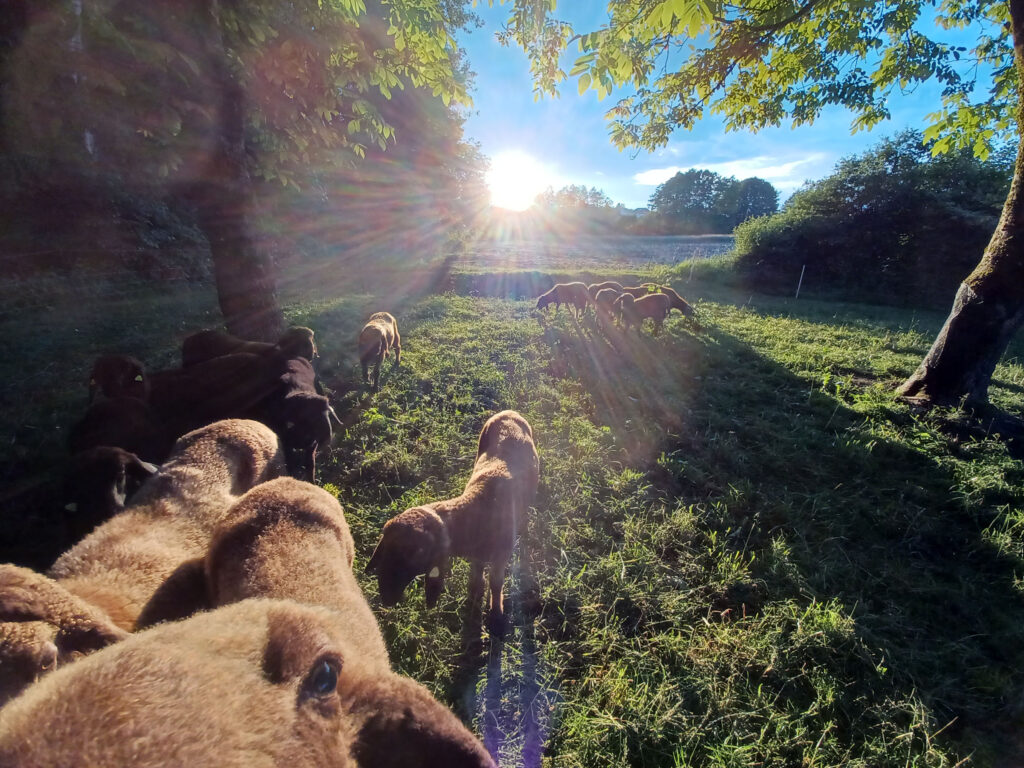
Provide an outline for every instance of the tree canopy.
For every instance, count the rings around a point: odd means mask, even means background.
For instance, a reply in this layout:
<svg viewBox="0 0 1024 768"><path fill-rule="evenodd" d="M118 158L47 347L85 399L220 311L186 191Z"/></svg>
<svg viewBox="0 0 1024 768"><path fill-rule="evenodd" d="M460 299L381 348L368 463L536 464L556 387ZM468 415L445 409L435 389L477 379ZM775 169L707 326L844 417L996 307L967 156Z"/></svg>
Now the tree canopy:
<svg viewBox="0 0 1024 768"><path fill-rule="evenodd" d="M770 183L758 178L749 178L741 182L709 170L691 169L677 174L657 187L650 199L649 207L656 215L657 222L644 222L648 228L654 227L666 234L693 234L728 233L748 218L773 214L777 209L778 193Z"/></svg>
<svg viewBox="0 0 1024 768"><path fill-rule="evenodd" d="M1013 132L1019 77L1014 65L1008 4L989 0L951 0L838 3L819 0L724 3L713 0L608 0L608 23L596 29L578 30L554 17L558 7L550 0L515 0L502 40L520 44L530 56L537 90L551 93L566 77L576 77L580 91L595 90L603 97L624 86L634 89L608 110L612 139L618 146L655 147L665 144L675 129L691 127L708 112L721 116L729 129L757 129L790 121L796 125L813 122L828 105L842 105L854 112L853 129L869 128L890 117L889 98L934 77L943 87L943 107L934 113L926 135L936 152L966 146L982 157ZM982 30L970 48L954 44L948 31L973 26ZM567 74L558 58L572 40L580 53ZM991 72L991 88L978 88L979 80Z"/></svg>

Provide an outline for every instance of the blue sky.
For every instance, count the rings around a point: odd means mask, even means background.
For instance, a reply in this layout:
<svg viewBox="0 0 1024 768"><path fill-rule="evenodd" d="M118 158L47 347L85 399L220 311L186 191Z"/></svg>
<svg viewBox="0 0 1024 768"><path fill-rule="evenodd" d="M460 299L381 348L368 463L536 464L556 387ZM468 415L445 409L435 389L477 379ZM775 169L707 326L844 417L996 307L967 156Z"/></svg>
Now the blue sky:
<svg viewBox="0 0 1024 768"><path fill-rule="evenodd" d="M459 42L465 48L476 76L473 107L464 126L467 137L480 142L484 153L492 158L504 152L518 151L537 159L549 183L556 188L569 184L594 185L628 207L644 207L657 186L679 170L705 168L741 179L756 175L773 183L784 198L806 181L828 176L839 158L862 151L882 138L909 127L924 129L925 115L940 108L940 87L931 80L909 95L894 94L889 104L893 119L868 132L850 133L852 114L841 108L828 109L814 125L792 129L787 126L754 132L725 132L719 119L707 116L692 131L678 130L665 148L652 152L618 151L609 141L603 114L615 102L616 94L599 103L594 90L578 96L575 80L563 83L560 98L535 100L527 59L521 49L501 47L493 35L509 14L509 6L489 8L484 2L474 10L486 21L484 27L460 35ZM573 22L579 29L596 27L606 19L603 0L562 0L555 16ZM570 62L577 54L574 43L565 61Z"/></svg>

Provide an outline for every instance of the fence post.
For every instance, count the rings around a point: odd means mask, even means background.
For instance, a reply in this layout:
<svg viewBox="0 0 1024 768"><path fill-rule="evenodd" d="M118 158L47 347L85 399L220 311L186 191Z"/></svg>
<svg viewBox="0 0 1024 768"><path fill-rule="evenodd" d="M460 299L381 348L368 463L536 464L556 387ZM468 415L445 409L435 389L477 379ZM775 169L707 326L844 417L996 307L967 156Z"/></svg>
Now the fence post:
<svg viewBox="0 0 1024 768"><path fill-rule="evenodd" d="M798 299L806 267L806 263L802 267L800 276L796 290L795 299Z"/></svg>

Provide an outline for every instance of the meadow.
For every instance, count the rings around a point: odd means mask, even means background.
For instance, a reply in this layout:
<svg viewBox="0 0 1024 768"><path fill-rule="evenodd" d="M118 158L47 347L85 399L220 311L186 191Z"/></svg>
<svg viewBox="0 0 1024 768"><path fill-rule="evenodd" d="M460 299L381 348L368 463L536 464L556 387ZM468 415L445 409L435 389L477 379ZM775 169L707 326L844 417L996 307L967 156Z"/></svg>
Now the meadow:
<svg viewBox="0 0 1024 768"><path fill-rule="evenodd" d="M998 436L995 423L954 410L922 412L893 398L893 387L917 365L943 319L940 315L893 308L750 295L733 288L712 262L657 272L697 305L703 331L675 315L659 337L574 321L567 313L538 315L531 300L461 289L444 293L287 288L287 320L315 328L323 361L321 373L343 422L318 479L341 500L358 545L357 570L367 561L384 521L405 508L460 492L473 463L479 426L498 409L515 408L532 423L541 461L541 488L519 551L533 563L539 594L520 595L517 564L506 584L513 624L505 640L489 636L465 603L467 566L459 562L438 607L427 611L417 584L395 609L376 608L396 668L425 684L472 726L504 766L987 766L1020 762L1024 748L1017 734L1024 715L1024 627L1019 620L1024 559L1024 445ZM44 567L63 545L55 498L66 428L84 408L87 372L94 354L109 349L135 354L157 369L174 363L182 336L219 321L210 289L184 289L110 295L98 304L36 300L0 317L5 373L0 416L4 559ZM402 367L386 365L378 395L359 386L353 339L367 314L380 308L396 314L403 339ZM997 370L990 395L995 406L1018 416L1024 409L1024 344L1017 340ZM373 604L376 582L359 577Z"/></svg>

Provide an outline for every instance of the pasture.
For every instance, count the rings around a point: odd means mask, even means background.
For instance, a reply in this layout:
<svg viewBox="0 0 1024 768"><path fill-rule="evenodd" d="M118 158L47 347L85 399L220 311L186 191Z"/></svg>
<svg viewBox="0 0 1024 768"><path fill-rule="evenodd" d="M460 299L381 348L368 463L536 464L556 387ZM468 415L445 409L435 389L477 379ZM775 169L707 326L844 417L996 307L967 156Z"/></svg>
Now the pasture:
<svg viewBox="0 0 1024 768"><path fill-rule="evenodd" d="M541 484L524 548L534 564L539 594L520 597L515 565L505 589L514 621L504 642L481 631L465 608L467 565L459 561L437 608L427 611L418 584L396 608L376 609L396 669L423 683L456 711L508 766L908 766L1000 765L1020 761L1024 638L1021 622L1024 551L1024 448L956 410L921 413L892 398L892 387L917 365L942 321L939 315L870 306L739 295L700 269L688 285L685 267L672 284L698 307L705 330L697 333L675 314L660 337L600 328L591 317L577 324L567 312L538 316L531 300L465 293L403 293L399 288L352 294L338 286L287 290L287 321L316 329L324 379L343 422L318 481L342 502L358 548L357 569L365 564L385 520L408 507L459 493L472 467L479 427L496 410L514 407L532 423L541 462ZM113 292L96 302L76 302L45 291L0 317L4 345L0 461L4 560L44 567L63 547L55 504L67 426L84 408L88 366L99 351L129 352L155 369L174 364L182 336L218 321L214 294L206 288ZM370 311L395 313L404 340L401 368L385 362L380 392L372 397L358 383L355 336ZM991 393L994 405L1019 415L1024 408L1024 345L1018 340L997 370ZM361 583L374 604L376 581L361 575Z"/></svg>

